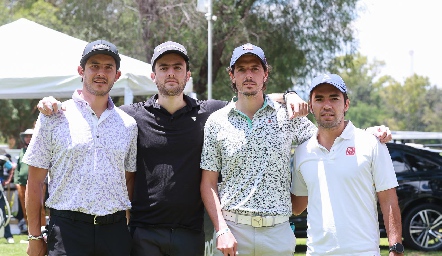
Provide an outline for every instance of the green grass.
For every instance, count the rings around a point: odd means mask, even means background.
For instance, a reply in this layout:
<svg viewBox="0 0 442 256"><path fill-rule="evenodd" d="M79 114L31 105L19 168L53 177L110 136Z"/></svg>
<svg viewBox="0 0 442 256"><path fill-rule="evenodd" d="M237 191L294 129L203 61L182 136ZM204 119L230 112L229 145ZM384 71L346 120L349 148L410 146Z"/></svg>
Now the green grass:
<svg viewBox="0 0 442 256"><path fill-rule="evenodd" d="M427 252L417 251L406 248L405 249L405 255L410 256L440 256L442 255L442 251L431 252ZM304 238L297 238L297 242L296 251L294 255L295 256L301 256L301 255L305 256L306 248L306 239ZM381 252L381 256L387 256L389 255L387 238L381 238L380 246Z"/></svg>
<svg viewBox="0 0 442 256"><path fill-rule="evenodd" d="M26 255L27 244L23 243L20 243L20 240L26 240L28 236L24 235L14 235L15 244L7 244L4 238L0 239L0 251L2 256L21 256ZM405 255L410 256L438 256L442 255L442 251L432 252L423 252L411 250L406 247L406 251ZM305 243L307 239L301 238L297 238L297 244L296 251L294 256L305 256L306 248ZM381 238L381 256L389 256L388 249L388 243L386 238Z"/></svg>
<svg viewBox="0 0 442 256"><path fill-rule="evenodd" d="M0 240L0 251L2 256L22 256L27 255L26 252L27 248L27 244L23 243L20 243L20 240L27 240L27 235L14 235L15 244L8 244L6 243L6 239L2 238Z"/></svg>

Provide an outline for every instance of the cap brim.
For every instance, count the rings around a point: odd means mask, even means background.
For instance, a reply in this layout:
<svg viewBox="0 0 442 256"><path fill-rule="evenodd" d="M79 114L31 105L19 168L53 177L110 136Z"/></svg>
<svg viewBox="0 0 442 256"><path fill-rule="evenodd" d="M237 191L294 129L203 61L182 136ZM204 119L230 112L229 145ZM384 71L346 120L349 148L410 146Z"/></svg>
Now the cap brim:
<svg viewBox="0 0 442 256"><path fill-rule="evenodd" d="M170 50L166 51L162 53L155 58L154 63L152 63L152 65L159 59L163 56L167 54L175 53L180 55L181 56L182 56L185 61L189 61L189 57L185 54L182 52L178 50Z"/></svg>
<svg viewBox="0 0 442 256"><path fill-rule="evenodd" d="M114 58L114 59L118 68L120 65L121 58L116 54L110 51L106 50L96 50L90 52L84 56L83 56L81 60L82 60L82 65L85 65L88 59L93 56L96 55L101 54L108 55Z"/></svg>
<svg viewBox="0 0 442 256"><path fill-rule="evenodd" d="M231 68L235 65L238 60L239 59L243 56L248 54L253 55L260 60L264 67L266 67L267 64L261 59L261 57L256 54L252 52L246 52L244 53L243 53L239 56L233 61L231 62L234 63L230 65L230 69Z"/></svg>

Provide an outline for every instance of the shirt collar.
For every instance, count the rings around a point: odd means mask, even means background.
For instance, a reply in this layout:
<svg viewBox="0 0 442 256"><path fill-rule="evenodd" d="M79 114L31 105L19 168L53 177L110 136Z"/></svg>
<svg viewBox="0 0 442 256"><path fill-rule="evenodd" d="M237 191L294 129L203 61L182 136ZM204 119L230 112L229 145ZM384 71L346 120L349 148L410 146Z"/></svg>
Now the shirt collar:
<svg viewBox="0 0 442 256"><path fill-rule="evenodd" d="M161 106L157 103L158 95L159 94L156 94L154 95L144 102L144 105L147 109L147 107L152 107L160 109ZM196 107L200 105L202 101L198 100L194 100L190 97L184 94L183 97L186 103L186 107L190 109Z"/></svg>
<svg viewBox="0 0 442 256"><path fill-rule="evenodd" d="M340 136L336 137L342 140L346 140L351 139L354 134L355 127L350 120L346 120L344 121L348 123L347 124ZM318 134L319 130L317 128L317 130L314 137L313 135L311 138L311 140L313 140L316 145L316 146L320 146L320 145L318 141Z"/></svg>
<svg viewBox="0 0 442 256"><path fill-rule="evenodd" d="M258 111L263 109L267 107L267 106L272 108L275 109L276 109L275 102L271 100L268 96L268 95L265 94L264 97L264 102L262 106ZM236 104L234 104L238 101L238 97L236 96L234 96L231 101L227 106L229 109L230 107L230 112L236 110Z"/></svg>
<svg viewBox="0 0 442 256"><path fill-rule="evenodd" d="M350 120L346 120L347 124L343 131L339 137L345 140L347 139L351 139L353 137L354 133L355 127Z"/></svg>
<svg viewBox="0 0 442 256"><path fill-rule="evenodd" d="M80 89L76 89L78 90L75 90L72 96L72 98L75 102L79 102L84 103L90 105L80 96L82 92L82 90ZM107 108L108 110L112 110L115 106L110 96L108 96Z"/></svg>

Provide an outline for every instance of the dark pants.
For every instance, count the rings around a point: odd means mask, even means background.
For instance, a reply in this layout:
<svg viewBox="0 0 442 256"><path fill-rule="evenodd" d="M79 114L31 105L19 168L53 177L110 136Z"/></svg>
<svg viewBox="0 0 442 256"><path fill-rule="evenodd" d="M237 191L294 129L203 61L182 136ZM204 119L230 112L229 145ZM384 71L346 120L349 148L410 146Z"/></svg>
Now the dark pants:
<svg viewBox="0 0 442 256"><path fill-rule="evenodd" d="M77 256L126 256L130 255L130 249L131 239L125 218L118 222L110 224L96 225L78 220L74 220L67 218L51 215L48 230L48 256L60 255Z"/></svg>
<svg viewBox="0 0 442 256"><path fill-rule="evenodd" d="M5 197L1 194L0 195L0 207L2 214L3 212L3 217L6 222L7 219L6 208L6 204L7 202ZM4 227L4 238L10 238L14 236L12 235L10 226L9 224ZM2 224L1 222L0 225ZM1 187L1 183L0 185ZM2 193L1 191L0 193Z"/></svg>
<svg viewBox="0 0 442 256"><path fill-rule="evenodd" d="M165 228L149 228L131 227L132 237L132 247L131 256L143 256L147 255L152 256L200 256L204 255L204 231L197 231L179 228L175 229Z"/></svg>

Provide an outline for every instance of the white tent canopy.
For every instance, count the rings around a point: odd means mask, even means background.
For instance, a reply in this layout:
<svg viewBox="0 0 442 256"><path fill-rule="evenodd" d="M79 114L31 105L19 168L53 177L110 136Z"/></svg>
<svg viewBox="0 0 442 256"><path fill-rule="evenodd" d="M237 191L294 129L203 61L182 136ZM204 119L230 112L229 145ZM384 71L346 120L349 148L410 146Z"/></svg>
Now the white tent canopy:
<svg viewBox="0 0 442 256"><path fill-rule="evenodd" d="M23 99L40 98L51 95L57 98L70 98L75 89L82 88L81 79L76 70L79 64L83 50L87 42L48 28L23 18L0 27L0 99ZM111 96L125 96L125 104L131 103L134 95L147 95L157 93L157 87L150 77L152 65L120 54L121 58L121 76L111 91ZM185 89L185 93L190 93L192 89L192 81L190 80Z"/></svg>

